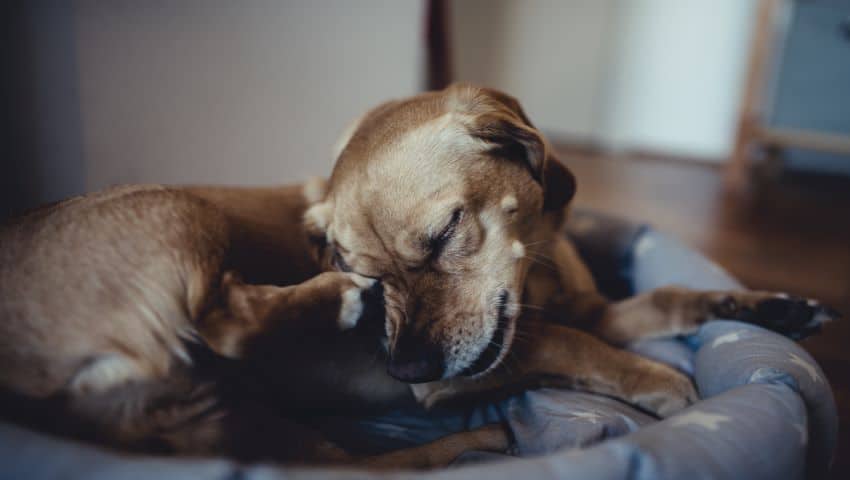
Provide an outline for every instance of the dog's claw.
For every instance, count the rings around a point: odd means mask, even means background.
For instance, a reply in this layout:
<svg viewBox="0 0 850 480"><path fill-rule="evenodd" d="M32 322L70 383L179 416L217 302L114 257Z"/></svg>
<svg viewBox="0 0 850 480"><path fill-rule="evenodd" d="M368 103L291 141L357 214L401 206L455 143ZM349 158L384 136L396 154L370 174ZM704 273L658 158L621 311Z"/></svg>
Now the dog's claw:
<svg viewBox="0 0 850 480"><path fill-rule="evenodd" d="M745 320L781 333L795 340L800 340L819 332L825 323L840 318L840 314L832 308L825 306L814 300L799 297L783 296L779 296L757 302L755 309L750 311Z"/></svg>

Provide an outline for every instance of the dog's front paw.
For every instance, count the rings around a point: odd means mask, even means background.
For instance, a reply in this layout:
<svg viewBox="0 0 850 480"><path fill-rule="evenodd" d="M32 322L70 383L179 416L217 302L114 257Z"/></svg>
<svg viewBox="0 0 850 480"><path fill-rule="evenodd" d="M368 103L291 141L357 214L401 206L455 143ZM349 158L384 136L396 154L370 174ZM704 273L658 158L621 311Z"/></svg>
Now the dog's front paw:
<svg viewBox="0 0 850 480"><path fill-rule="evenodd" d="M660 417L665 418L683 409L699 400L699 396L690 378L678 371L665 365L656 364L643 375L636 387L636 392L631 397L631 402L640 407Z"/></svg>
<svg viewBox="0 0 850 480"><path fill-rule="evenodd" d="M819 332L824 324L840 318L840 314L832 308L823 305L816 300L786 296L779 296L772 298L766 299L756 304L753 314L754 318L753 323L761 325L788 336L793 339L799 340Z"/></svg>
<svg viewBox="0 0 850 480"><path fill-rule="evenodd" d="M341 275L346 275L351 283L349 287L344 287L341 296L341 301L338 318L338 324L341 330L348 330L356 327L366 311L368 305L372 299L373 294L372 289L377 284L376 280L361 276L354 273L344 273Z"/></svg>
<svg viewBox="0 0 850 480"><path fill-rule="evenodd" d="M802 339L819 332L824 324L830 321L839 319L840 315L837 311L815 300L792 296L780 293L756 292L747 292L739 295L728 295L719 300L714 308L714 313L719 317L739 320L761 326L777 332L796 340Z"/></svg>
<svg viewBox="0 0 850 480"><path fill-rule="evenodd" d="M377 280L359 275L355 273L331 272L325 272L314 279L323 297L322 301L338 304L337 325L340 331L350 330L358 326L361 319L368 315L373 314L376 308L381 308L383 301L383 293L381 285Z"/></svg>

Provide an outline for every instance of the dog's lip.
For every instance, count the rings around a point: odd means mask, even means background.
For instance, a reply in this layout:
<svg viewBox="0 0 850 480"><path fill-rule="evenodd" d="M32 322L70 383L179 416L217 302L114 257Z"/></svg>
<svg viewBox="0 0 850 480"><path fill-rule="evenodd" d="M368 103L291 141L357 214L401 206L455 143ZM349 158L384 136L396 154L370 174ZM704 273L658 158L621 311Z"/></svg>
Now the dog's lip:
<svg viewBox="0 0 850 480"><path fill-rule="evenodd" d="M510 346L512 338L512 330L514 318L508 315L506 309L507 291L503 291L500 295L500 304L497 316L497 326L491 336L487 347L472 364L461 372L461 376L476 377L494 368L501 362Z"/></svg>

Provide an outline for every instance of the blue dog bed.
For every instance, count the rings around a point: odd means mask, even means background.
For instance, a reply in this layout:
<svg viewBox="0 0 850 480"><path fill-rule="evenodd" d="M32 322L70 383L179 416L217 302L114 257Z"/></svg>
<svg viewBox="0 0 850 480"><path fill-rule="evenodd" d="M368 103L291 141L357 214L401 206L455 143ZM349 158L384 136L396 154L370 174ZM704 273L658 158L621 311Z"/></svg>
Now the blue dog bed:
<svg viewBox="0 0 850 480"><path fill-rule="evenodd" d="M587 393L546 389L527 392L497 403L461 410L426 413L413 405L380 417L320 419L315 426L333 425L334 440L353 451L373 453L425 442L449 433L499 421L515 439L513 456L474 452L465 453L452 467L438 471L373 473L352 469L285 468L266 465L240 465L224 460L193 460L125 455L44 435L6 424L0 424L0 479L48 478L128 480L138 478L246 479L259 480L322 478L347 479L375 477L461 479L572 478L585 480L602 479L754 478L787 479L823 476L831 462L837 435L837 417L832 391L819 365L796 343L758 327L730 321L714 321L689 338L647 341L630 346L636 352L668 363L693 376L703 400L669 418L660 421L613 399ZM677 241L650 228L579 211L570 221L570 233L603 289L612 299L670 284L706 289L734 289L742 286L719 267Z"/></svg>

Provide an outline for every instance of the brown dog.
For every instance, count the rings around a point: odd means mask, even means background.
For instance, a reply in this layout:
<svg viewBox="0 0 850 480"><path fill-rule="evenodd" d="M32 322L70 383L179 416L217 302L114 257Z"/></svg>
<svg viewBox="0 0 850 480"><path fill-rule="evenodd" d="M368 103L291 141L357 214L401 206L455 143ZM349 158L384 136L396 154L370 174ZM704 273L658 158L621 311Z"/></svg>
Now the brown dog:
<svg viewBox="0 0 850 480"><path fill-rule="evenodd" d="M673 369L616 348L639 338L689 333L711 317L740 318L797 335L815 330L830 314L815 303L765 292L703 292L670 287L611 304L598 294L590 274L561 230L576 183L513 99L496 91L468 86L455 87L381 105L361 118L342 139L331 179L302 186L265 189L126 187L73 199L36 211L2 228L0 240L0 384L12 396L47 404L65 420L49 426L126 447L150 448L153 443L186 454L229 454L247 458L326 462L354 461L350 456L294 422L265 428L271 418L258 414L238 380L250 370L279 393L287 412L389 405L411 393L424 405L515 387L550 385L582 389L614 396L665 417L698 398L689 379ZM444 464L467 449L505 450L509 443L499 428L456 434L433 444L365 460L372 466L427 466ZM369 330L369 313L384 306L377 332ZM271 440L247 442L271 429Z"/></svg>

